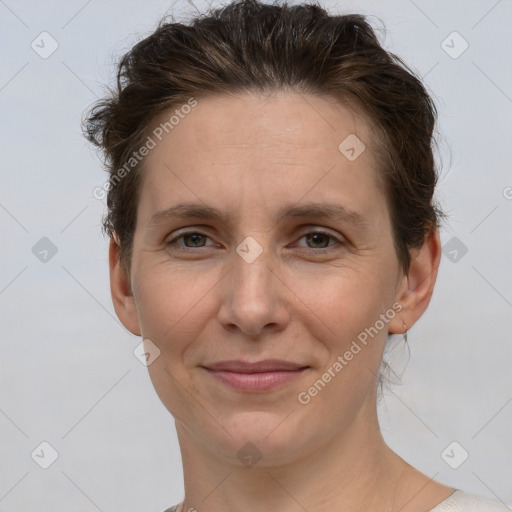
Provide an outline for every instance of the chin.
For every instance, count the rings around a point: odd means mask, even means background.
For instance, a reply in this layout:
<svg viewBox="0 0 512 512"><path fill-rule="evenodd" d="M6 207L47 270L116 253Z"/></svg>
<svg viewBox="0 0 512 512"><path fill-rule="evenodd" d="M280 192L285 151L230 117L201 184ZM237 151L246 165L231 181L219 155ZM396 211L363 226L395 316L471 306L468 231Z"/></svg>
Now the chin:
<svg viewBox="0 0 512 512"><path fill-rule="evenodd" d="M286 418L288 412L278 414L274 412L256 411L244 411L225 416L222 423L225 430L217 430L216 438L219 434L223 439L211 439L212 444L222 451L224 456L238 464L244 464L249 467L256 466L260 467L282 465L290 462L297 457L297 453L305 442L307 438L304 431L304 427L290 417ZM256 461L252 466L251 461Z"/></svg>

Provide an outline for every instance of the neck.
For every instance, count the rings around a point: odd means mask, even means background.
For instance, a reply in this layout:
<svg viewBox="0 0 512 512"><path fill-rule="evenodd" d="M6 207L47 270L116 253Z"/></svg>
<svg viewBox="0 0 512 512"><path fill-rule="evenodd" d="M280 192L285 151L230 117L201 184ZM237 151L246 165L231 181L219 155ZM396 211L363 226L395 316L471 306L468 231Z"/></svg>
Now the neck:
<svg viewBox="0 0 512 512"><path fill-rule="evenodd" d="M183 424L177 421L176 426L182 455L185 489L185 499L182 511L195 510L202 512L235 512L242 508L255 512L274 510L282 512L294 512L306 510L325 512L339 509L356 510L373 508L384 511L392 511L403 497L399 491L401 477L410 467L386 445L381 435L377 417L374 395L352 421L342 431L336 432L320 446L289 462L271 465L263 459L250 468L239 463L226 460L215 451L215 447L198 441Z"/></svg>

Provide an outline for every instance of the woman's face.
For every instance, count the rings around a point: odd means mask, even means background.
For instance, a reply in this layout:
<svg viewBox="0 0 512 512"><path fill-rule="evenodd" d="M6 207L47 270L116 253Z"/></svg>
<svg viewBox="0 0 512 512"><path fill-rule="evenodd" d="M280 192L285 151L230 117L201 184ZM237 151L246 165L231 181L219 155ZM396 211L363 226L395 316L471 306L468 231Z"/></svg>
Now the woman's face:
<svg viewBox="0 0 512 512"><path fill-rule="evenodd" d="M253 443L269 464L291 460L348 431L357 423L373 425L377 378L388 331L402 332L401 297L407 286L394 251L389 213L372 156L373 139L366 123L337 102L310 95L280 93L268 98L250 94L204 98L171 129L158 131L161 139L146 157L134 239L129 286L134 296L115 308L126 327L144 338L150 356L149 373L160 399L175 418L180 437L186 437L206 450L241 464L247 442ZM277 360L291 364L295 371L277 371L281 366L253 368L261 372L248 375L248 369L229 366L233 361L250 363ZM213 371L221 361L236 371ZM114 288L120 281L119 272L113 271ZM187 214L192 205L205 213ZM221 217L206 215L215 210Z"/></svg>

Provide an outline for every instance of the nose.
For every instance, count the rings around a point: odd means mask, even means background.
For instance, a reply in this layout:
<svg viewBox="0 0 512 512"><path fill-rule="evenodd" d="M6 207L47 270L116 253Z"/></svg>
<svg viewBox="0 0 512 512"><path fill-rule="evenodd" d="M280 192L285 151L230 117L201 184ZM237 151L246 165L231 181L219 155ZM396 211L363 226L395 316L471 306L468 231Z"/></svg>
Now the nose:
<svg viewBox="0 0 512 512"><path fill-rule="evenodd" d="M278 331L284 329L290 320L289 297L293 295L287 285L278 264L273 260L269 250L263 248L263 244L258 244L259 249L249 240L248 245L241 244L233 254L231 269L223 280L220 291L222 303L218 313L218 320L225 329L232 331L238 330L247 336L253 338L260 338L272 331Z"/></svg>

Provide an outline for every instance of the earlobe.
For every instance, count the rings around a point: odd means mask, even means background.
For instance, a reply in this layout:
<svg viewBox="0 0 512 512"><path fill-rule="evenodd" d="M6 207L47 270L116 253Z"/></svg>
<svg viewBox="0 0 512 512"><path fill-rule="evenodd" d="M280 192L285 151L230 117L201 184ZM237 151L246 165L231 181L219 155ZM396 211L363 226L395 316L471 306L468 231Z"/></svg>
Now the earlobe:
<svg viewBox="0 0 512 512"><path fill-rule="evenodd" d="M110 289L115 311L122 324L133 334L139 336L141 335L140 327L137 312L129 278L121 266L119 246L113 238L111 238L109 248Z"/></svg>
<svg viewBox="0 0 512 512"><path fill-rule="evenodd" d="M422 315L429 305L433 292L438 272L441 256L441 244L438 231L436 231L426 239L421 249L413 250L411 254L411 263L407 275L403 277L402 285L400 287L396 299L402 306L402 310L389 324L389 333L403 334L403 324L407 325L408 331Z"/></svg>

